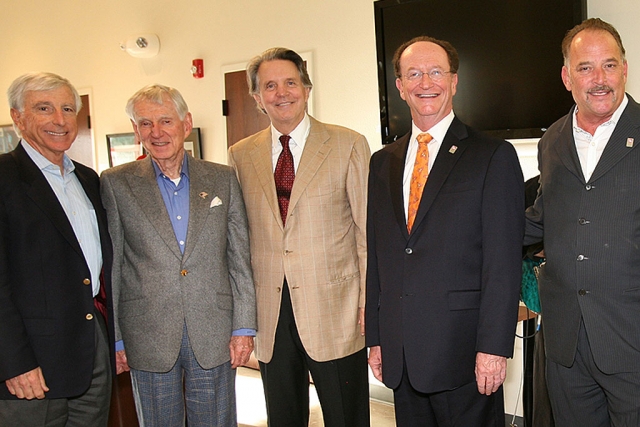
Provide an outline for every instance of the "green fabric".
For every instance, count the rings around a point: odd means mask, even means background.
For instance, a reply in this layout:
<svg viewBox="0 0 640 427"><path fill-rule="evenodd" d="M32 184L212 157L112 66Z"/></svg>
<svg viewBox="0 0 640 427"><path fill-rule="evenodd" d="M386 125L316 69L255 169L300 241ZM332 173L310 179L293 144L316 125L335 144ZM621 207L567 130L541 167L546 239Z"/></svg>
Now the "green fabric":
<svg viewBox="0 0 640 427"><path fill-rule="evenodd" d="M523 259L522 270L521 299L527 307L530 310L536 313L541 313L540 303L537 278L533 268L539 266L543 261L543 259L534 260L527 258Z"/></svg>

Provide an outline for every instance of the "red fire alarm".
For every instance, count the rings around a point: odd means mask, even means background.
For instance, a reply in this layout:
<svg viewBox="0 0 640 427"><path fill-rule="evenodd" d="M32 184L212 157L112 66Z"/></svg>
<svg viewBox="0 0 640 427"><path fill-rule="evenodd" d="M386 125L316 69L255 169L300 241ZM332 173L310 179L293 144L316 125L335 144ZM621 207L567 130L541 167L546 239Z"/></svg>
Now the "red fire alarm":
<svg viewBox="0 0 640 427"><path fill-rule="evenodd" d="M192 66L191 68L192 74L194 78L199 79L204 77L204 68L203 59L194 59L192 62Z"/></svg>

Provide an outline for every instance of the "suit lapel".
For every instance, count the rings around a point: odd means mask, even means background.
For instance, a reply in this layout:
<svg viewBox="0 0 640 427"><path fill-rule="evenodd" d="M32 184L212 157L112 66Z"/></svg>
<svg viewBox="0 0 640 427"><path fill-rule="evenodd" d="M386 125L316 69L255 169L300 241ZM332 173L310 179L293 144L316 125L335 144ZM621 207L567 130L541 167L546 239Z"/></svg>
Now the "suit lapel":
<svg viewBox="0 0 640 427"><path fill-rule="evenodd" d="M573 135L573 108L566 118L565 122L559 130L557 140L552 144L564 166L582 182L584 183L585 181L575 145L575 141Z"/></svg>
<svg viewBox="0 0 640 427"><path fill-rule="evenodd" d="M640 134L638 130L638 123L640 123L640 106L628 95L629 102L621 116L612 135L609 140L602 154L589 181L594 181L601 177L605 174L616 164L635 149L640 143Z"/></svg>
<svg viewBox="0 0 640 427"><path fill-rule="evenodd" d="M14 158L19 166L22 181L28 186L26 194L50 219L53 224L76 252L84 259L84 255L65 212L45 177L28 155L20 143L13 152Z"/></svg>
<svg viewBox="0 0 640 427"><path fill-rule="evenodd" d="M397 223L404 237L408 239L407 220L405 216L403 189L403 178L406 155L408 148L410 137L410 133L400 138L392 145L393 149L390 154L389 179L392 203Z"/></svg>
<svg viewBox="0 0 640 427"><path fill-rule="evenodd" d="M137 168L130 174L126 178L133 194L136 196L138 204L150 223L166 244L178 258L182 257L163 199L158 186L151 158L147 157L146 159L137 161Z"/></svg>
<svg viewBox="0 0 640 427"><path fill-rule="evenodd" d="M189 201L189 221L187 233L186 246L183 259L186 260L194 250L197 245L198 239L209 215L211 210L210 206L213 199L218 194L213 194L215 177L209 174L207 170L201 167L191 156L187 156L190 182ZM204 192L208 194L205 196L200 196Z"/></svg>
<svg viewBox="0 0 640 427"><path fill-rule="evenodd" d="M283 228L276 192L273 170L272 155L272 142L271 127L268 127L259 134L256 138L254 145L249 154L260 184L265 194L266 199L277 223Z"/></svg>
<svg viewBox="0 0 640 427"><path fill-rule="evenodd" d="M329 135L322 124L314 119L310 117L311 123L310 132L305 144L293 185L289 205L288 212L292 211L307 187L313 179L321 165L327 157L331 149L326 143L329 139Z"/></svg>
<svg viewBox="0 0 640 427"><path fill-rule="evenodd" d="M414 223L413 229L417 229L420 223L425 217L445 181L448 177L455 164L467 148L467 144L464 140L468 137L468 135L465 125L455 117L447 132L439 150L434 164L429 174L421 199Z"/></svg>

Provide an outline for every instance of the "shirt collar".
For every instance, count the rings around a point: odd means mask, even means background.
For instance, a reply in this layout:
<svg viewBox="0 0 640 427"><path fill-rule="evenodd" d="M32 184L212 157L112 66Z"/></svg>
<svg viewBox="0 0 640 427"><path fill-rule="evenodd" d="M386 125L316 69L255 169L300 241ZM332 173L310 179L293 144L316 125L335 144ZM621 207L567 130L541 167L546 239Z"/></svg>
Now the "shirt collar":
<svg viewBox="0 0 640 427"><path fill-rule="evenodd" d="M610 119L598 126L598 128L601 126L608 126L612 125L615 127L622 114L628 103L628 98L625 92L623 100ZM579 127L577 119L578 106L576 105L575 109L574 109L572 117L573 123L573 129L576 131L589 133Z"/></svg>
<svg viewBox="0 0 640 427"><path fill-rule="evenodd" d="M53 163L45 157L28 143L23 139L21 139L21 143L23 147L29 156L36 165L40 170L51 169L60 170L59 166ZM75 166L72 160L64 152L63 157L63 165L64 175L70 174L75 170Z"/></svg>
<svg viewBox="0 0 640 427"><path fill-rule="evenodd" d="M412 121L412 127L411 142L415 141L417 137L420 133L429 133L433 139L433 140L437 141L442 142L455 116L455 115L452 109L449 114L446 116L430 129L423 131Z"/></svg>
<svg viewBox="0 0 640 427"><path fill-rule="evenodd" d="M301 121L296 127L289 135L294 144L303 149L310 131L310 121L309 117L307 113L306 113ZM279 137L284 134L280 133L271 123L272 144L272 148L281 147L281 142L280 144Z"/></svg>
<svg viewBox="0 0 640 427"><path fill-rule="evenodd" d="M188 166L187 155L188 155L186 151L184 151L183 162L182 164L180 176L184 176L188 178L189 178L189 170ZM151 161L154 168L155 176L156 174L156 179L159 177L165 177L164 173L161 170L155 161L151 157Z"/></svg>

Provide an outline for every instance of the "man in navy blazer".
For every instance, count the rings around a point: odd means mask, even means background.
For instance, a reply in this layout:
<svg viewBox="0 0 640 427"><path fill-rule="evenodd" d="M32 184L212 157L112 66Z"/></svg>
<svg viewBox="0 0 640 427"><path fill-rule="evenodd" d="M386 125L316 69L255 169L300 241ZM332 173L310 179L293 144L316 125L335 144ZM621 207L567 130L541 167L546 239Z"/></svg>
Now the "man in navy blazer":
<svg viewBox="0 0 640 427"><path fill-rule="evenodd" d="M538 156L541 186L534 206L527 211L526 244L544 239L546 263L541 270L539 281L541 304L544 317L548 388L556 426L639 426L640 422L640 151L640 105L625 93L627 64L621 38L613 26L597 18L591 18L570 30L562 43L564 62L562 77L566 89L571 91L577 106L551 126L539 143Z"/></svg>
<svg viewBox="0 0 640 427"><path fill-rule="evenodd" d="M370 165L367 233L368 253L366 318L366 340L370 350L369 363L376 377L394 390L397 426L504 426L503 382L506 375L506 358L512 355L517 317L521 266L524 200L523 178L514 147L502 140L489 138L468 127L455 117L451 106L458 79L457 70L459 62L456 50L447 42L420 36L400 46L394 56L397 89L412 111L412 132L373 155ZM415 159L421 156L417 138L427 132L432 139L428 144L428 177L411 227L411 184Z"/></svg>
<svg viewBox="0 0 640 427"><path fill-rule="evenodd" d="M112 250L107 228L106 214L101 203L98 176L93 170L69 159L65 153L77 136L76 116L81 107L80 97L68 80L51 73L34 73L21 76L11 84L8 93L14 127L21 137L19 145L11 152L0 156L0 382L0 426L63 426L68 425L107 426L111 393L111 373L110 350L113 346L113 337L110 282Z"/></svg>

